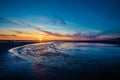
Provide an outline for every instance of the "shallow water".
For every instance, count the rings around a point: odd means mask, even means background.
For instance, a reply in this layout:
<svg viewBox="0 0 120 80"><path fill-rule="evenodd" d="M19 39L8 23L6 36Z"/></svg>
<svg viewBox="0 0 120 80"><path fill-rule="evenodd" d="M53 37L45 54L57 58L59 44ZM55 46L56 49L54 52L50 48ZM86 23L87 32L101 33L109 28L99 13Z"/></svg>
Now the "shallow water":
<svg viewBox="0 0 120 80"><path fill-rule="evenodd" d="M67 43L59 42L54 42L52 43L45 43L33 44L22 46L16 48L12 48L12 52L10 53L7 52L8 49L2 50L2 54L0 57L1 60L0 65L0 71L1 71L0 75L1 80L6 80L10 79L15 80L69 80L92 80L106 80L111 79L116 80L119 78L120 70L120 49L119 45L108 44L94 43L83 43L65 42ZM17 53L17 54L15 53L16 51Z"/></svg>

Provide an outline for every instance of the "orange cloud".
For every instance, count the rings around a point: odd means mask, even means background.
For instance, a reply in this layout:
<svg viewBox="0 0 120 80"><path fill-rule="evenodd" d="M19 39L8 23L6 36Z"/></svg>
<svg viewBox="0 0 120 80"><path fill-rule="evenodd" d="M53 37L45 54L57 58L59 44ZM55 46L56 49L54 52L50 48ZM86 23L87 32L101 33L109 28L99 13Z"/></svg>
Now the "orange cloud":
<svg viewBox="0 0 120 80"><path fill-rule="evenodd" d="M0 34L0 40L37 40L37 38L33 37L28 37L26 36L27 37L21 36L19 36L14 34L8 35L10 34L6 35L8 34Z"/></svg>

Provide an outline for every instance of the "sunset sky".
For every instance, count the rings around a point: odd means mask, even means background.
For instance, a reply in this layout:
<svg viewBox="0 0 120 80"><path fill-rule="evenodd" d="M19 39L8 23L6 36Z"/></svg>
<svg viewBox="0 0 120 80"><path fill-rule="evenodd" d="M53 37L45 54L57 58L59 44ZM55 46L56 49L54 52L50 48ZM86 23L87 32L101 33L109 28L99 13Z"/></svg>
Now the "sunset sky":
<svg viewBox="0 0 120 80"><path fill-rule="evenodd" d="M120 37L120 0L0 0L0 40L94 40L109 39L116 38Z"/></svg>

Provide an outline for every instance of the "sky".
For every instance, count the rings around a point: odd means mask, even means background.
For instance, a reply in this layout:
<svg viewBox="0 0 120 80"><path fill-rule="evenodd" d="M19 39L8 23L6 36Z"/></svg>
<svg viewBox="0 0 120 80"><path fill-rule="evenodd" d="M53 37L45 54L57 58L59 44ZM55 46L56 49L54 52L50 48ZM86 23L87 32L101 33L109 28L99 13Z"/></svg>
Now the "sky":
<svg viewBox="0 0 120 80"><path fill-rule="evenodd" d="M120 2L119 0L0 0L0 40L97 40L110 39L119 38L120 36L120 4L119 6Z"/></svg>

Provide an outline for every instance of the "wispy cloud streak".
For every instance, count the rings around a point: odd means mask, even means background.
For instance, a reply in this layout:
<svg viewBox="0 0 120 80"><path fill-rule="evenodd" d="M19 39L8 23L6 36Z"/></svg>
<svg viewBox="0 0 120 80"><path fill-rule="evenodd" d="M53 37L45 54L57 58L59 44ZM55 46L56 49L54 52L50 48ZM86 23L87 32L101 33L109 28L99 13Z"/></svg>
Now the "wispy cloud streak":
<svg viewBox="0 0 120 80"><path fill-rule="evenodd" d="M0 34L0 37L12 37L10 36L15 37L18 35L12 34Z"/></svg>
<svg viewBox="0 0 120 80"><path fill-rule="evenodd" d="M59 15L55 13L54 18L55 16L56 21L59 21L61 25L66 25L66 23L64 19L62 17L58 16Z"/></svg>
<svg viewBox="0 0 120 80"><path fill-rule="evenodd" d="M33 34L31 33L25 32L16 30L10 30L13 32L20 34Z"/></svg>
<svg viewBox="0 0 120 80"><path fill-rule="evenodd" d="M2 17L0 17L0 22L4 22L15 25L22 27L25 27L21 24L16 22L6 18Z"/></svg>
<svg viewBox="0 0 120 80"><path fill-rule="evenodd" d="M101 36L101 34L84 34L80 33L70 34L62 35L64 34L55 33L48 31L38 28L35 29L40 32L44 32L45 34L59 37L68 37L72 39L77 39L78 40L82 38L91 39L95 39L99 36Z"/></svg>
<svg viewBox="0 0 120 80"><path fill-rule="evenodd" d="M43 21L47 21L53 24L54 25L60 25L65 26L66 24L65 20L56 14L52 16L52 17L44 15L41 15L40 17Z"/></svg>

